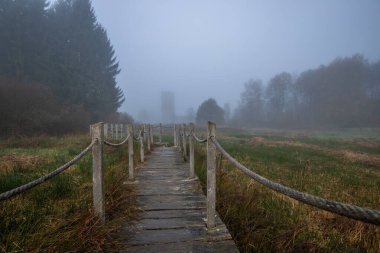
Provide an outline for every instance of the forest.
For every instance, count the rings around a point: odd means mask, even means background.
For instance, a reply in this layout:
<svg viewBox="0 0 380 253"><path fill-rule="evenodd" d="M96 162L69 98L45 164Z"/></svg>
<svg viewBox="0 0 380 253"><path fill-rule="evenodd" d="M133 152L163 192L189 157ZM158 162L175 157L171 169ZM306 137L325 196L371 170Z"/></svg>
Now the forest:
<svg viewBox="0 0 380 253"><path fill-rule="evenodd" d="M358 54L351 57L337 58L326 66L322 65L318 68L305 71L296 76L286 72L275 75L265 87L261 80L252 79L245 83L245 88L241 95L240 103L233 116L230 124L255 127L300 128L341 128L376 127L380 126L380 61L371 64L362 56Z"/></svg>
<svg viewBox="0 0 380 253"><path fill-rule="evenodd" d="M105 29L97 20L90 0L59 0L51 4L45 0L1 0L0 5L0 116L1 120L0 131L2 135L12 134L47 133L57 134L88 129L88 123L113 118L118 120L117 110L124 101L124 94L117 84L115 79L120 70L113 47ZM129 120L128 115L122 115Z"/></svg>
<svg viewBox="0 0 380 253"><path fill-rule="evenodd" d="M251 79L245 83L238 106L230 117L229 104L225 104L222 109L212 97L199 105L195 119L198 124L205 124L206 120L211 120L219 124L237 127L297 128L318 129L373 127L380 127L380 61L371 64L362 55L356 54L351 57L337 58L326 66L322 65L315 69L306 70L298 75L283 72L273 76L266 85L259 79Z"/></svg>

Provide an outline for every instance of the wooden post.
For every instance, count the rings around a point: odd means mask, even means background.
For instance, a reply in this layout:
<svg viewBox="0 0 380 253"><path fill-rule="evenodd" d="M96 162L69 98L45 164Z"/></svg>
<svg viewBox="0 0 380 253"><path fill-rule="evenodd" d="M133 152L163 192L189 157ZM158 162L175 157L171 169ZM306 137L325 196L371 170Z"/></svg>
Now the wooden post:
<svg viewBox="0 0 380 253"><path fill-rule="evenodd" d="M144 135L145 135L144 132L145 127L142 127L142 130L140 136L140 160L143 164L144 160Z"/></svg>
<svg viewBox="0 0 380 253"><path fill-rule="evenodd" d="M108 137L108 123L105 123L104 126L104 138L107 139Z"/></svg>
<svg viewBox="0 0 380 253"><path fill-rule="evenodd" d="M150 132L151 134L150 128L151 130L151 126L152 125L148 124L147 129L147 148L150 153L151 149L151 139Z"/></svg>
<svg viewBox="0 0 380 253"><path fill-rule="evenodd" d="M152 147L154 144L154 139L153 130L153 126L151 125L149 125L150 134L151 142Z"/></svg>
<svg viewBox="0 0 380 253"><path fill-rule="evenodd" d="M187 149L186 134L186 124L184 124L182 125L183 133L183 139L182 137L183 143L182 143L183 145L183 156L186 161L187 157Z"/></svg>
<svg viewBox="0 0 380 253"><path fill-rule="evenodd" d="M147 128L146 124L143 124L143 136L144 142L146 142L147 134Z"/></svg>
<svg viewBox="0 0 380 253"><path fill-rule="evenodd" d="M189 138L190 160L190 164L189 177L194 179L195 175L194 170L195 172L194 165L194 142L192 132L193 134L194 128L194 124L192 123L190 123L190 133Z"/></svg>
<svg viewBox="0 0 380 253"><path fill-rule="evenodd" d="M210 138L216 137L216 127L214 123L208 122L207 146L207 229L211 229L215 227L215 212L216 190L216 149L215 145Z"/></svg>
<svg viewBox="0 0 380 253"><path fill-rule="evenodd" d="M119 139L119 130L118 127L119 129L119 124L115 124L115 138L118 139Z"/></svg>
<svg viewBox="0 0 380 253"><path fill-rule="evenodd" d="M179 123L177 126L177 146L181 151L181 126Z"/></svg>
<svg viewBox="0 0 380 253"><path fill-rule="evenodd" d="M182 136L181 138L182 132L182 125L180 124L178 124L178 137L177 135L178 143L178 147L181 152L182 152L182 142L181 144L182 140Z"/></svg>
<svg viewBox="0 0 380 253"><path fill-rule="evenodd" d="M114 137L113 125L114 124L110 123L110 138L113 139Z"/></svg>
<svg viewBox="0 0 380 253"><path fill-rule="evenodd" d="M105 221L105 209L104 186L104 182L103 159L103 153L104 131L104 127L102 121L101 123L93 124L92 127L92 140L97 140L92 148L92 155L93 177L93 199L94 211L104 225Z"/></svg>
<svg viewBox="0 0 380 253"><path fill-rule="evenodd" d="M160 123L159 126L159 143L162 143L162 123Z"/></svg>
<svg viewBox="0 0 380 253"><path fill-rule="evenodd" d="M129 180L133 181L134 179L134 162L133 157L134 153L133 146L133 125L131 124L130 123L127 127L127 137L129 134L128 145L128 152L129 170Z"/></svg>
<svg viewBox="0 0 380 253"><path fill-rule="evenodd" d="M174 124L174 134L173 132L174 140L174 146L177 147L177 135L176 124Z"/></svg>

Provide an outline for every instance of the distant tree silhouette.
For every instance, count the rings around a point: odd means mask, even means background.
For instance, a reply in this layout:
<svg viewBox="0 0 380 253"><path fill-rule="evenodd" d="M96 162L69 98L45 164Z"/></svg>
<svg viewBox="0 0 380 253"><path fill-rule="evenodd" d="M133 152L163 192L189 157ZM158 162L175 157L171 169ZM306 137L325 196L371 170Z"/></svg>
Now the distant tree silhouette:
<svg viewBox="0 0 380 253"><path fill-rule="evenodd" d="M233 122L240 125L251 126L288 127L347 127L380 126L380 61L375 63L371 64L361 55L355 55L350 57L336 59L326 66L322 65L318 68L304 71L296 78L285 72L275 75L264 89L260 80L249 80L245 85L245 89L241 95L241 100L239 106L234 113Z"/></svg>
<svg viewBox="0 0 380 253"><path fill-rule="evenodd" d="M250 79L245 85L245 89L241 95L240 103L234 118L235 122L242 125L249 126L257 126L261 124L263 120L264 112L263 89L262 80L256 80Z"/></svg>
<svg viewBox="0 0 380 253"><path fill-rule="evenodd" d="M3 81L8 80L10 84L24 83L18 89L24 88L32 92L32 88L28 85L38 85L38 89L47 90L56 101L55 106L61 107L60 111L69 111L74 114L83 111L93 121L103 120L116 112L125 99L123 93L116 83L116 76L120 71L114 50L105 30L97 21L90 0L58 0L49 8L46 0L1 0L0 5L0 77ZM36 119L46 117L42 113L35 115ZM64 114L57 114L64 118ZM28 94L20 91L20 94Z"/></svg>
<svg viewBox="0 0 380 253"><path fill-rule="evenodd" d="M285 121L285 118L288 116L286 111L286 107L287 101L290 97L289 90L292 84L292 76L288 73L284 72L275 76L270 80L268 85L265 90L266 106L266 112L267 114L266 121L271 124L278 125Z"/></svg>
<svg viewBox="0 0 380 253"><path fill-rule="evenodd" d="M224 124L224 112L222 108L218 105L215 99L211 98L209 98L209 99L203 102L199 107L196 114L196 123L199 124L205 124L208 122L206 121L211 121L217 124Z"/></svg>

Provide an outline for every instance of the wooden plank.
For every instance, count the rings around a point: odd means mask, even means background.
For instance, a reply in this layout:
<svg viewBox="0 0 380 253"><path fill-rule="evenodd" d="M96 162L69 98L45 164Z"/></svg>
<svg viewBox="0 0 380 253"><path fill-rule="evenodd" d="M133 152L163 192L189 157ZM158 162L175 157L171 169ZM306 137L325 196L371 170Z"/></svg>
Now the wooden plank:
<svg viewBox="0 0 380 253"><path fill-rule="evenodd" d="M206 242L198 241L175 243L157 244L153 244L134 246L130 247L127 251L122 251L125 252L142 253L161 252L165 252L170 253L174 252L178 253L179 252L208 252L212 253L213 252L238 252L235 245L233 241L229 240L228 241L212 242Z"/></svg>
<svg viewBox="0 0 380 253"><path fill-rule="evenodd" d="M119 236L125 243L128 247L122 252L238 252L238 251L227 229L216 213L215 218L215 227L212 229L207 229L206 222L207 211L206 210L206 198L202 192L200 184L197 178L193 179L189 179L189 164L184 162L181 154L176 148L160 147L156 147L151 154L147 156L144 166L136 171L136 189L138 206L142 210L139 220L133 224L125 224L120 231Z"/></svg>

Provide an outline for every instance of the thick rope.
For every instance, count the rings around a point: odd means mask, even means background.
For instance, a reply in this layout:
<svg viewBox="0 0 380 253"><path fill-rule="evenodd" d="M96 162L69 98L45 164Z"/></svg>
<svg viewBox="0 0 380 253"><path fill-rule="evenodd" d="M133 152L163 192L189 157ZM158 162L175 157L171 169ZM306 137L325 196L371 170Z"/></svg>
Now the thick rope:
<svg viewBox="0 0 380 253"><path fill-rule="evenodd" d="M329 200L316 196L307 193L301 192L291 188L275 182L269 180L250 170L241 164L236 160L228 153L224 149L214 137L211 137L212 142L214 143L216 147L223 155L226 158L235 166L245 174L252 178L258 182L266 186L271 189L297 200L315 207L341 215L347 217L368 223L380 225L380 211L360 207L353 205Z"/></svg>
<svg viewBox="0 0 380 253"><path fill-rule="evenodd" d="M6 200L16 195L26 191L50 179L56 176L64 171L81 159L85 154L89 152L97 140L95 140L91 143L87 147L71 160L65 164L53 171L37 179L18 187L0 194L0 201Z"/></svg>
<svg viewBox="0 0 380 253"><path fill-rule="evenodd" d="M134 140L139 141L140 140L142 136L142 131L144 130L141 129L138 134L138 137L133 136Z"/></svg>
<svg viewBox="0 0 380 253"><path fill-rule="evenodd" d="M112 143L105 140L104 141L105 144L109 146L116 147L120 146L126 143L130 137L130 134L128 134L128 135L122 142L118 143Z"/></svg>
<svg viewBox="0 0 380 253"><path fill-rule="evenodd" d="M206 143L207 142L207 138L205 139L201 139L196 136L195 133L192 133L192 135L197 142L200 143Z"/></svg>
<svg viewBox="0 0 380 253"><path fill-rule="evenodd" d="M193 133L193 129L192 128L188 134L187 135L185 130L184 133L186 137L190 137Z"/></svg>

